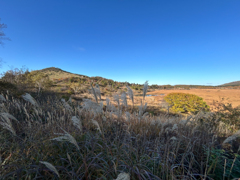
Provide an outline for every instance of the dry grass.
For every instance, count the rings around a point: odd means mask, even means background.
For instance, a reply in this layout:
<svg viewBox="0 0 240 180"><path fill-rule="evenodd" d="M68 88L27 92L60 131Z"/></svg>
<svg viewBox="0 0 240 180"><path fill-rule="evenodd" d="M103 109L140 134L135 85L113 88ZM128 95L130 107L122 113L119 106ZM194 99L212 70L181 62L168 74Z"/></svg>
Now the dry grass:
<svg viewBox="0 0 240 180"><path fill-rule="evenodd" d="M236 107L240 105L240 89L193 89L189 90L159 90L147 93L153 95L157 95L159 96L154 96L150 98L154 98L155 101L161 102L163 98L166 95L174 92L194 94L200 97L202 97L205 102L211 107L213 107L213 101L220 101L223 97L226 103L228 103L232 104L233 107ZM162 94L164 94L164 96L163 95L159 95Z"/></svg>
<svg viewBox="0 0 240 180"><path fill-rule="evenodd" d="M214 113L210 114L200 112L195 116L188 117L174 116L167 114L162 114L158 116L150 116L145 111L148 105L141 103L137 110L132 109L132 104L136 102L135 96L128 99L128 108L124 99L119 96L114 97L115 101L108 101L105 108L100 98L97 103L95 98L99 98L92 96L93 101L86 99L81 103L61 100L55 96L42 96L37 99L30 97L23 99L16 99L9 95L4 94L5 101L3 103L9 119L17 119L18 121L3 121L7 123L11 122L11 128L15 131L6 130L0 125L0 153L1 159L0 170L2 179L100 179L144 179L175 179L222 179L220 178L232 179L240 176L240 158L236 151L234 156L220 147L223 141L219 142L218 135L228 127L220 126ZM228 138L228 143L232 143Z"/></svg>

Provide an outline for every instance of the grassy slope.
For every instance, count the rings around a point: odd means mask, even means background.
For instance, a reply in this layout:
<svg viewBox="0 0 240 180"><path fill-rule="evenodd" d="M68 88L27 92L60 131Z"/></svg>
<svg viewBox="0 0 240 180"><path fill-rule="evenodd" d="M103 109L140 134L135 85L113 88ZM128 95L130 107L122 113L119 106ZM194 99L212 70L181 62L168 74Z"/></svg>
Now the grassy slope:
<svg viewBox="0 0 240 180"><path fill-rule="evenodd" d="M46 68L41 70L37 70L35 71L43 72L45 74L49 75L49 76L51 80L56 79L64 78L77 77L85 77L87 78L88 76L77 74L76 74L62 70L63 69L52 67L48 68Z"/></svg>
<svg viewBox="0 0 240 180"><path fill-rule="evenodd" d="M240 86L240 81L236 81L228 83L226 83L218 86Z"/></svg>

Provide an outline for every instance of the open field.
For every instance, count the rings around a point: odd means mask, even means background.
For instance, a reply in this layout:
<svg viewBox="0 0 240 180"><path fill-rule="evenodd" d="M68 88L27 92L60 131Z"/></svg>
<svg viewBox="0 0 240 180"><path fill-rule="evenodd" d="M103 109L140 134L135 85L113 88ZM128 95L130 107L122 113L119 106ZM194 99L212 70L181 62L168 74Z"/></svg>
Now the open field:
<svg viewBox="0 0 240 180"><path fill-rule="evenodd" d="M200 97L202 97L205 102L211 107L213 107L213 101L220 101L223 97L225 103L229 103L232 104L233 107L236 107L240 105L240 89L193 89L189 90L159 90L151 92L149 92L146 94L156 95L158 96L152 96L155 100L156 101L154 102L163 100L164 96L168 95L167 94L175 92L176 93L180 92L181 93L185 93L194 94ZM163 94L165 95L160 95Z"/></svg>

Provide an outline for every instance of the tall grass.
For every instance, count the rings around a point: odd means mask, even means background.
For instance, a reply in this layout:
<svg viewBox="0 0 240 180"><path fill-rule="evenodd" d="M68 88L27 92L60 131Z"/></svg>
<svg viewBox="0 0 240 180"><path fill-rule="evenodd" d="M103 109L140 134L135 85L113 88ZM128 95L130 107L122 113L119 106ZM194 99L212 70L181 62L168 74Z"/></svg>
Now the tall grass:
<svg viewBox="0 0 240 180"><path fill-rule="evenodd" d="M146 112L147 104L139 106L138 111L129 112L129 108L126 103L126 94L120 97L115 95L116 107L108 99L103 103L93 87L92 88L96 102L86 99L81 104L62 100L55 96L44 96L35 100L29 93L19 99L7 94L2 95L7 100L2 102L1 106L0 149L0 170L2 179L127 179L207 179L230 179L240 177L240 160L238 152L232 152L222 148L222 143L231 146L232 140L237 140L237 135L230 134L233 138L220 140L219 136L220 132L219 124L214 114L199 113L194 116L185 117L166 114L158 116L151 116ZM134 102L132 90L128 86L128 94L133 104ZM226 130L222 127L221 131Z"/></svg>

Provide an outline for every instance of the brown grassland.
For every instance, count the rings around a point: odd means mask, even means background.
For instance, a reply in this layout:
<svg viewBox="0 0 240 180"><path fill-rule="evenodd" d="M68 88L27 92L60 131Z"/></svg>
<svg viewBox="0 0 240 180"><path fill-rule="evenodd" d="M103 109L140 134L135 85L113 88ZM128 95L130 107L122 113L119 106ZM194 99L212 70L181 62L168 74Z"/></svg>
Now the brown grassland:
<svg viewBox="0 0 240 180"><path fill-rule="evenodd" d="M189 90L159 90L147 93L153 95L158 95L156 96L152 96L152 99L153 97L155 101L162 101L164 97L165 96L170 93L185 93L194 94L200 97L202 97L205 102L212 108L213 108L213 101L219 101L223 100L225 103L229 103L232 104L233 107L236 107L240 105L240 89L193 89ZM160 95L163 94L165 95Z"/></svg>

